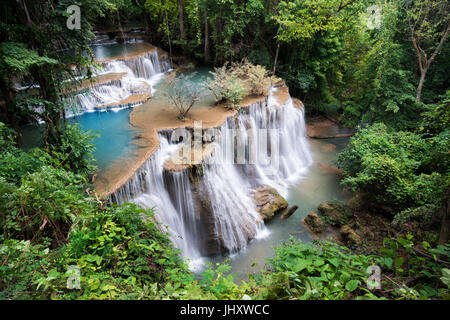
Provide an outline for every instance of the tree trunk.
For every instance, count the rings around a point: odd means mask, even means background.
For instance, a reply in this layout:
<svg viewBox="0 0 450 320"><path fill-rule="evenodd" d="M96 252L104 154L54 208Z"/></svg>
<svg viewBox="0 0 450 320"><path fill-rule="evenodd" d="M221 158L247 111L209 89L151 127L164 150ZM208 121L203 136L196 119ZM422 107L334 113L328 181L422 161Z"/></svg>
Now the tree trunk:
<svg viewBox="0 0 450 320"><path fill-rule="evenodd" d="M21 149L22 145L22 141L18 122L14 110L14 104L13 106L14 99L12 91L10 86L2 81L2 83L0 84L2 95L4 99L4 106L2 107L2 111L5 115L5 119L11 128L16 132L15 139L16 146Z"/></svg>
<svg viewBox="0 0 450 320"><path fill-rule="evenodd" d="M280 44L278 41L277 46L276 53L274 63L273 69L273 73L275 76L276 69L278 58L280 46Z"/></svg>
<svg viewBox="0 0 450 320"><path fill-rule="evenodd" d="M143 11L143 13L145 24L145 33L146 39L149 43L150 42L152 41L151 36L150 27L151 23L150 18L147 12Z"/></svg>
<svg viewBox="0 0 450 320"><path fill-rule="evenodd" d="M166 24L166 28L168 41L169 49L169 57L171 65L172 66L173 66L172 53L172 48L171 44L170 31L168 21L168 16L167 12L166 1L164 1L165 20Z"/></svg>
<svg viewBox="0 0 450 320"><path fill-rule="evenodd" d="M447 191L446 196L445 203L443 207L443 214L441 222L441 227L440 231L439 244L443 244L449 241L450 239L450 187Z"/></svg>
<svg viewBox="0 0 450 320"><path fill-rule="evenodd" d="M429 67L425 67L422 71L421 74L419 84L417 88L417 92L416 101L419 102L420 102L421 98L421 95L424 82L428 68Z"/></svg>
<svg viewBox="0 0 450 320"><path fill-rule="evenodd" d="M208 20L207 11L207 7L205 7L204 18L205 30L205 34L204 53L204 60L205 64L207 64L209 59L209 31Z"/></svg>
<svg viewBox="0 0 450 320"><path fill-rule="evenodd" d="M178 0L179 16L179 23L180 35L180 39L183 41L185 40L184 19L184 7L183 0ZM183 53L186 54L186 45L183 43L182 47L183 49Z"/></svg>

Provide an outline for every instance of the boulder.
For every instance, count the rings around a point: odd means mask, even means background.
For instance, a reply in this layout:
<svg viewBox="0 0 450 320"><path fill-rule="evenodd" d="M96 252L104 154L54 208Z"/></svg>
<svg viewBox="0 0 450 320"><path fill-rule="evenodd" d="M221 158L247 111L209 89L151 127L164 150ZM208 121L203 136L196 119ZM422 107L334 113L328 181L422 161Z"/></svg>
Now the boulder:
<svg viewBox="0 0 450 320"><path fill-rule="evenodd" d="M348 245L357 245L361 243L361 239L359 235L349 226L347 225L345 225L341 227L340 232L343 239Z"/></svg>
<svg viewBox="0 0 450 320"><path fill-rule="evenodd" d="M311 211L308 215L308 216L304 218L304 223L309 227L312 232L317 233L322 233L325 229L324 225L320 217L313 211Z"/></svg>
<svg viewBox="0 0 450 320"><path fill-rule="evenodd" d="M288 207L287 201L273 188L267 186L263 186L256 189L252 194L258 211L263 219L267 221L273 218L275 214L280 212Z"/></svg>
<svg viewBox="0 0 450 320"><path fill-rule="evenodd" d="M290 208L285 210L282 214L280 218L283 220L289 218L298 208L299 207L295 205Z"/></svg>
<svg viewBox="0 0 450 320"><path fill-rule="evenodd" d="M335 225L340 226L345 220L346 216L344 212L344 208L340 205L328 202L323 202L319 204L318 209L326 218L328 220L329 220L332 225Z"/></svg>

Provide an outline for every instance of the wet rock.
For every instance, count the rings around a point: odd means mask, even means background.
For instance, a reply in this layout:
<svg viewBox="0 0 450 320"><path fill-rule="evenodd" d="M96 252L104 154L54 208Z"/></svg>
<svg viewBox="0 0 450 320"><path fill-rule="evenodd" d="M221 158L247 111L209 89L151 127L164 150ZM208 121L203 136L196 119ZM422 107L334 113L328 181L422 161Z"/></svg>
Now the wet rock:
<svg viewBox="0 0 450 320"><path fill-rule="evenodd" d="M273 188L267 186L263 186L256 189L253 193L253 198L257 207L257 209L264 221L267 221L273 218L275 214L287 208L288 204L286 200Z"/></svg>
<svg viewBox="0 0 450 320"><path fill-rule="evenodd" d="M321 212L330 223L330 224L340 226L345 221L346 217L346 215L343 207L337 204L333 203L325 202L323 202L319 204L318 208L319 212Z"/></svg>
<svg viewBox="0 0 450 320"><path fill-rule="evenodd" d="M285 210L282 214L280 218L283 220L289 218L298 208L299 207L295 205L290 208Z"/></svg>
<svg viewBox="0 0 450 320"><path fill-rule="evenodd" d="M313 211L311 211L308 215L308 216L304 218L304 222L310 229L313 233L322 233L325 229L324 224L320 217Z"/></svg>
<svg viewBox="0 0 450 320"><path fill-rule="evenodd" d="M349 226L347 225L341 226L340 233L344 241L349 245L357 245L361 243L361 239L359 235Z"/></svg>

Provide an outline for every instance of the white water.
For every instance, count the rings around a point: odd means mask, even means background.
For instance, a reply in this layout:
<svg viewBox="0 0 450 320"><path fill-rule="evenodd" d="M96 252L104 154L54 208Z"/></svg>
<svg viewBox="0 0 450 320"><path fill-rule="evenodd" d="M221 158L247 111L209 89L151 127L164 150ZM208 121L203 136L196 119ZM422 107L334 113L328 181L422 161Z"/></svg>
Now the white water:
<svg viewBox="0 0 450 320"><path fill-rule="evenodd" d="M105 75L109 73L126 73L121 79L110 81L104 84L89 86L89 92L75 95L73 104L79 108L73 113L86 112L92 112L97 110L102 106L109 105L109 108L115 108L115 109L133 106L134 105L119 105L120 101L134 94L154 94L154 85L160 80L163 73L171 68L167 57L160 57L157 51L154 51L133 59L121 60L115 60L102 63L103 70L93 70L96 75Z"/></svg>
<svg viewBox="0 0 450 320"><path fill-rule="evenodd" d="M288 186L298 181L312 162L309 146L307 142L303 110L294 107L291 97L284 106L278 106L272 94L277 89L272 89L267 101L252 104L246 113L242 113L236 118L229 118L223 126L214 133L215 152L205 160L200 185L200 193L209 200L211 210L206 218L200 214L201 209L195 199L187 170L179 173L164 172L164 163L179 146L170 143L160 134L160 148L138 172L134 178L112 196L117 203L132 201L146 208L154 208L156 217L167 226L172 240L176 246L182 250L183 256L189 259L192 267L201 265L202 257L209 252L211 245L219 253L234 252L245 248L249 240L269 235L251 197L251 191L258 186L267 185L274 187L285 197ZM235 134L243 146L244 164L235 164L234 141L229 129L236 129ZM258 136L258 129L268 129L269 143L265 143L263 136ZM258 137L253 144L249 143L249 137ZM249 162L251 153L257 158Z"/></svg>

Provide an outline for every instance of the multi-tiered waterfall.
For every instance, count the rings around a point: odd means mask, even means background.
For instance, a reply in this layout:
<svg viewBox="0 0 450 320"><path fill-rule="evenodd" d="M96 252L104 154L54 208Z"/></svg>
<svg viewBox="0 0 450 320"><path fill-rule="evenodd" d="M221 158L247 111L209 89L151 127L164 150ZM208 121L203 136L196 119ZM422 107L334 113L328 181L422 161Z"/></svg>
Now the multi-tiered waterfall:
<svg viewBox="0 0 450 320"><path fill-rule="evenodd" d="M130 58L123 57L118 59L105 61L100 63L101 68L93 70L99 84L94 83L87 92L83 92L75 95L74 99L76 104L83 112L88 111L103 110L107 108L120 108L133 106L141 103L150 97L154 90L153 86L159 80L162 73L170 69L170 65L167 55L160 55L156 49L136 57Z"/></svg>
<svg viewBox="0 0 450 320"><path fill-rule="evenodd" d="M262 185L274 187L281 195L286 195L289 186L298 180L312 162L307 140L303 109L295 106L290 96L283 105L279 105L274 95L276 88L272 88L268 98L251 104L235 116L230 116L220 128L203 130L203 140L200 144L212 146L212 151L202 155L202 161L197 165L184 167L180 170L169 170L165 165L180 148L179 138L171 139L168 132L159 134L160 146L157 152L151 156L130 181L117 190L112 196L114 201L120 203L132 201L146 208L154 208L157 219L168 226L168 231L175 245L182 250L184 256L193 261L205 255L236 251L245 247L249 240L265 233L265 227L262 219L251 196L252 190ZM191 145L191 140L182 142Z"/></svg>

